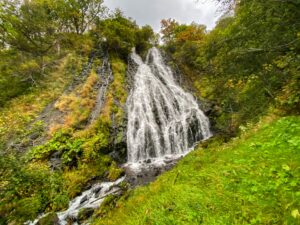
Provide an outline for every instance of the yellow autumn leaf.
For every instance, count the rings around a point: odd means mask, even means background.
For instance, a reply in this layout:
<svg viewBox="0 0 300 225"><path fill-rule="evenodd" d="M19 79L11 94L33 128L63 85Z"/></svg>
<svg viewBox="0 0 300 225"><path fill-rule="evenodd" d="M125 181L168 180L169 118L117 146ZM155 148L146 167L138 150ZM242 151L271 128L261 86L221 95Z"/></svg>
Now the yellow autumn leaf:
<svg viewBox="0 0 300 225"><path fill-rule="evenodd" d="M290 169L291 168L287 165L286 164L282 165L282 167L285 171L289 171Z"/></svg>
<svg viewBox="0 0 300 225"><path fill-rule="evenodd" d="M296 209L292 211L291 214L294 218L300 218L300 214L298 209Z"/></svg>

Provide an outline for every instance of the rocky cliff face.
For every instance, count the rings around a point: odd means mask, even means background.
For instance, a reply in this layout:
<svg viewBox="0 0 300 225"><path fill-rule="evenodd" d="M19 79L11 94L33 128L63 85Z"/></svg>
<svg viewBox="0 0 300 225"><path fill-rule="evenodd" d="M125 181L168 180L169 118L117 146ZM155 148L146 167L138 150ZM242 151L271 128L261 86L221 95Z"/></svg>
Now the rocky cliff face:
<svg viewBox="0 0 300 225"><path fill-rule="evenodd" d="M196 142L210 137L209 122L199 107L199 102L189 93L191 90L183 79L178 68L172 70L169 65L172 61L157 49L153 48L149 52L145 63L134 52L126 63L116 56L110 56L101 50L92 53L80 72L74 76L73 81L59 98L47 106L32 124L41 123L39 132L30 132L29 136L21 137L29 140L27 144L21 147L30 163L46 163L54 173L59 172L63 179L63 188L67 190L67 195L72 199L67 210L59 220L76 222L80 213L73 210L75 203L85 210L85 202L91 202L95 196L91 194L91 199L85 199L84 193L93 193L95 185L102 186L101 182L112 183L124 175L127 175L121 179L130 184L131 188L151 182L163 172L172 168L178 160L190 151ZM131 124L132 119L136 120L135 124L147 124L156 130L152 132L140 133L144 130ZM141 104L142 108L146 111L139 115L132 106ZM135 134L129 132L129 126L131 131L138 130L142 138L136 139ZM123 184L117 186L118 196L124 191ZM127 143L131 136L138 142L133 145ZM98 199L100 204L106 196ZM17 142L10 147L19 146ZM30 125L28 129L33 129L34 125ZM156 139L155 134L159 138L160 142ZM152 149L149 153L148 147Z"/></svg>

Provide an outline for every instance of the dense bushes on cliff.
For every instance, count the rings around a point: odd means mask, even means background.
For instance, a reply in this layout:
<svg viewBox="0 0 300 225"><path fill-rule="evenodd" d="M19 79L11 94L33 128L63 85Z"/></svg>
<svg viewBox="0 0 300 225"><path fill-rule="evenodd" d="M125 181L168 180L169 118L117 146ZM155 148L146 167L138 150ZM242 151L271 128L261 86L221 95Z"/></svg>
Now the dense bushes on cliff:
<svg viewBox="0 0 300 225"><path fill-rule="evenodd" d="M300 26L299 22L300 12L300 6L299 1L264 1L252 0L250 1L221 1L225 3L235 3L236 5L234 9L218 21L217 26L211 31L206 31L204 27L196 24L182 25L173 20L162 20L162 31L166 49L178 63L181 68L192 80L198 91L199 95L214 102L215 106L214 114L219 116L216 121L216 129L225 131L230 134L235 133L240 125L248 122L255 121L271 107L275 107L287 113L298 113L300 101L299 91L300 41ZM225 8L232 8L232 4Z"/></svg>

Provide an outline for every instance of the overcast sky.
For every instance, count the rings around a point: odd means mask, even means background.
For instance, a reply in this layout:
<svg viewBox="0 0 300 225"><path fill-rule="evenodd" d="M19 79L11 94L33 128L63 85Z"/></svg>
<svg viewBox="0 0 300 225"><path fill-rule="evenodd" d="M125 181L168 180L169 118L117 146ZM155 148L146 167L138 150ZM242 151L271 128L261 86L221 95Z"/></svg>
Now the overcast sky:
<svg viewBox="0 0 300 225"><path fill-rule="evenodd" d="M213 2L213 0L201 0L197 2L196 0L104 0L105 5L111 9L120 8L124 12L126 16L134 19L139 25L143 25L148 24L152 26L157 33L160 29L160 23L161 19L173 18L181 23L188 23L194 22L206 25L209 30L214 26L218 16L217 10L217 6Z"/></svg>

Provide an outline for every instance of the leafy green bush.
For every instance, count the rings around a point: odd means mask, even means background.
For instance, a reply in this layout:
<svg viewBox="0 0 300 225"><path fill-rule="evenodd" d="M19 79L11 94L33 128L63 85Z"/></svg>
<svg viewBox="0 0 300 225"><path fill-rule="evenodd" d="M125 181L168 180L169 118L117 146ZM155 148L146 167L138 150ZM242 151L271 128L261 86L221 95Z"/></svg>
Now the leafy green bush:
<svg viewBox="0 0 300 225"><path fill-rule="evenodd" d="M6 218L9 222L16 221L19 223L34 219L36 218L38 214L45 211L58 210L65 208L68 204L69 199L65 194L63 187L63 182L61 174L51 172L47 165L40 163L34 163L25 165L22 159L17 159L11 156L2 156L1 161L0 170L2 175L1 180L1 192L0 196L1 200L0 205L0 216Z"/></svg>
<svg viewBox="0 0 300 225"><path fill-rule="evenodd" d="M83 140L79 139L72 139L72 131L70 130L64 130L62 129L54 135L52 139L48 142L46 144L35 147L29 152L28 156L29 160L36 159L48 159L52 154L56 152L60 153L62 156L63 163L67 165L77 161L82 153L82 147Z"/></svg>

